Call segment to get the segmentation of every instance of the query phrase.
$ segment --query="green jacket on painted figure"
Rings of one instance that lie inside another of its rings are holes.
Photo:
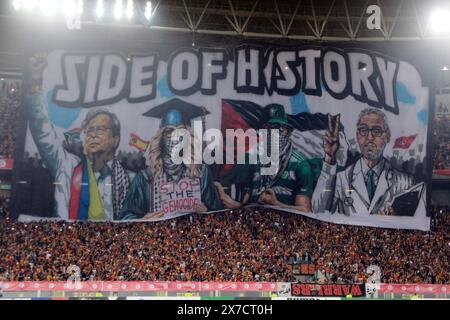
[[[271,188],[275,193],[279,201],[287,205],[295,205],[295,197],[298,195],[303,195],[311,198],[314,190],[314,176],[312,167],[303,154],[296,150],[293,150],[286,166],[282,173],[274,181],[271,186],[263,186],[260,172],[262,167],[254,165],[253,180],[249,189],[251,193],[250,203],[256,203],[261,195],[266,189]]]

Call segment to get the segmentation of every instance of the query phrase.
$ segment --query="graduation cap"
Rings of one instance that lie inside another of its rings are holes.
[[[162,119],[160,127],[164,127],[169,125],[176,126],[182,125],[186,125],[190,126],[191,120],[195,118],[207,115],[209,112],[205,108],[194,105],[182,100],[178,98],[174,98],[155,107],[143,114],[144,116],[157,118]]]

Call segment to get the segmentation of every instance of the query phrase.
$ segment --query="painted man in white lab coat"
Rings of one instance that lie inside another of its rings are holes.
[[[336,163],[336,153],[339,148],[340,119],[338,115],[336,125],[332,124],[331,116],[329,116],[329,127],[324,137],[324,145],[325,157],[321,173],[313,195],[313,210],[318,213],[322,212],[340,213],[348,215],[367,216],[372,214],[383,215],[398,215],[391,206],[385,205],[393,200],[395,196],[411,188],[414,184],[413,177],[408,174],[401,172],[392,167],[389,162],[383,155],[386,146],[392,137],[386,115],[378,109],[369,108],[362,111],[358,117],[356,138],[361,152],[361,157],[353,164],[339,172]],[[423,191],[419,205],[425,211],[423,196]]]

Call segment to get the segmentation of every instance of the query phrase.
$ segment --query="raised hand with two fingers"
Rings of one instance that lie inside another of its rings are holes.
[[[328,118],[328,128],[326,132],[323,137],[323,144],[325,155],[325,160],[328,164],[332,165],[336,164],[336,154],[340,146],[339,140],[340,126],[340,115],[337,115],[335,123],[333,125],[333,118],[329,113]]]

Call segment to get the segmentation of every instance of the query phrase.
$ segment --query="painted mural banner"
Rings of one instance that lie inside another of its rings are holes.
[[[229,48],[174,48],[164,55],[152,48],[145,54],[54,50],[45,54],[35,54],[30,58],[29,89],[25,103],[28,125],[25,141],[25,155],[33,155],[53,182],[47,190],[54,202],[52,211],[38,215],[20,208],[15,211],[21,221],[40,218],[91,221],[157,221],[198,213],[214,213],[256,204],[335,223],[380,227],[428,230],[430,222],[427,216],[426,196],[429,177],[426,168],[430,90],[416,67],[400,58],[362,48],[331,46],[283,46],[248,42]],[[23,194],[27,184],[23,183],[16,189]]]

